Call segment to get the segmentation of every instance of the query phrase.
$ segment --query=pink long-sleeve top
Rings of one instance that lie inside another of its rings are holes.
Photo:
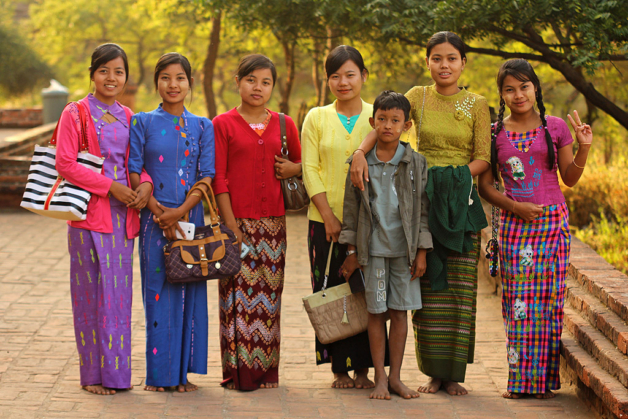
[[[81,126],[78,108],[75,103],[71,103],[64,110],[59,121],[56,156],[56,168],[59,174],[73,184],[90,192],[92,196],[88,204],[86,219],[81,221],[67,221],[70,226],[103,233],[113,233],[109,197],[109,190],[114,180],[106,176],[104,172],[96,173],[78,164],[76,159],[80,149],[79,144],[80,140]],[[89,153],[101,157],[102,156],[87,96],[79,101],[87,112],[89,120],[87,136]],[[140,223],[138,210],[127,208],[126,226],[127,238],[132,239],[139,235]],[[128,170],[129,144],[127,145],[125,162],[126,182],[130,188],[130,176]],[[133,113],[128,107],[124,107],[127,119],[127,125],[130,125]],[[141,182],[152,182],[151,177],[143,170],[141,174]]]

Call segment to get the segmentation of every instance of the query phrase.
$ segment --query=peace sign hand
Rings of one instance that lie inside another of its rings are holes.
[[[593,136],[591,127],[587,124],[583,124],[581,121],[577,111],[574,111],[575,122],[571,115],[568,114],[568,118],[574,130],[579,145],[591,145]]]

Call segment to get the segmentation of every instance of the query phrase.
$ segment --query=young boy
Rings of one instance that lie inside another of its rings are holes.
[[[407,399],[419,397],[419,393],[408,388],[400,379],[400,372],[408,330],[407,323],[407,310],[416,310],[422,307],[419,281],[413,281],[424,274],[426,269],[426,252],[432,249],[432,237],[428,227],[428,214],[429,202],[424,190],[427,180],[427,166],[425,157],[412,150],[410,145],[399,141],[401,134],[412,126],[409,116],[411,105],[402,94],[384,90],[377,98],[373,106],[374,116],[369,120],[377,135],[377,145],[365,156],[369,167],[370,181],[363,192],[352,186],[349,172],[345,188],[343,225],[339,241],[348,245],[347,257],[341,269],[342,274],[348,279],[356,269],[363,269],[365,276],[366,300],[369,313],[368,329],[371,353],[375,369],[375,388],[369,397],[373,399],[391,399],[389,390]],[[390,319],[389,344],[390,374],[387,378],[384,367],[386,322],[388,312]]]

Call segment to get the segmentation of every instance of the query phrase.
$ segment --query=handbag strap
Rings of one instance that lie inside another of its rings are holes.
[[[289,152],[287,146],[286,124],[285,115],[284,113],[279,113],[280,131],[281,138],[282,144],[281,152],[283,158],[288,159],[288,156]]]
[[[492,277],[496,277],[499,263],[499,246],[498,235],[500,210],[497,206],[491,205],[491,239],[487,242],[485,250],[486,252],[486,257],[489,261],[489,272]],[[496,140],[495,126],[491,126],[491,142]],[[499,183],[497,179],[494,179],[494,188],[499,191]]]
[[[425,103],[426,90],[426,86],[423,86],[423,101],[422,105],[420,118],[417,136],[417,150],[418,148],[419,143],[420,139],[420,136],[422,124],[422,120],[424,111]]]
[[[207,182],[202,180],[195,183],[186,196],[189,197],[193,191],[197,190],[202,193],[202,197],[207,202],[210,214],[210,225],[213,230],[215,235],[220,235],[220,223],[216,208],[217,206],[214,194],[210,184]],[[189,213],[184,214],[184,220],[189,223]],[[200,185],[205,185],[208,189],[207,193],[202,187],[201,189]]]
[[[330,265],[333,251],[333,247],[334,243],[332,240],[330,247],[327,260],[324,278],[324,282],[323,284],[322,291],[324,291],[327,287],[327,283],[329,275]]]
[[[79,148],[79,152],[88,152],[87,123],[88,119],[87,113],[83,105],[79,102],[75,102],[76,105],[79,112],[79,117],[81,129],[80,130]],[[53,147],[56,147],[57,145],[58,132],[60,120],[59,119],[56,126],[52,136],[48,144]],[[66,104],[63,111],[73,103],[71,102]]]

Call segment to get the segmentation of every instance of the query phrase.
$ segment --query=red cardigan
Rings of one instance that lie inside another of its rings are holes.
[[[233,211],[235,217],[258,219],[271,216],[281,216],[285,214],[284,203],[279,180],[275,177],[274,166],[275,161],[274,156],[281,156],[281,146],[279,114],[271,111],[271,118],[266,129],[261,137],[257,134],[234,108],[227,112],[216,117],[212,120],[214,126],[216,159],[215,164],[216,172],[212,187],[215,194],[229,193]],[[296,163],[301,162],[301,147],[296,126],[290,117],[286,115],[286,129],[289,160]]]

